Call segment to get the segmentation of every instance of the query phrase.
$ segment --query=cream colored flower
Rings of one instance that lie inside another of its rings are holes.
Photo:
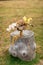
[[[11,23],[11,25],[9,25],[9,29],[12,29],[10,30],[14,29],[14,27]]]
[[[12,27],[13,25],[14,27],[18,24],[16,23],[12,23]]]
[[[11,29],[7,28],[6,31],[10,32]]]
[[[16,23],[11,23],[13,24],[9,25],[9,28],[14,30],[14,27],[18,24]]]

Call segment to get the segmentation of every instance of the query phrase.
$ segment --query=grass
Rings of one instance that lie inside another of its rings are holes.
[[[14,1],[0,1],[0,65],[38,65],[36,64],[40,62],[41,59],[43,62],[43,0],[33,0],[35,1],[31,0],[23,0],[25,1],[21,0],[16,1],[18,0]],[[16,21],[24,16],[31,17],[33,18],[32,25],[33,23],[34,27],[30,27],[31,30],[34,31],[35,35],[35,41],[37,45],[36,52],[36,58],[33,60],[28,62],[20,60],[19,58],[15,58],[9,55],[8,50],[10,43],[9,37],[10,37],[9,33],[6,32],[6,27],[7,29],[8,25],[15,21]]]

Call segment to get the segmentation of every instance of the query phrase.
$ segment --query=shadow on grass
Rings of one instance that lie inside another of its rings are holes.
[[[24,61],[16,57],[14,57],[10,55],[8,54],[10,53],[8,53],[5,58],[7,58],[5,60],[5,64],[8,65],[32,65],[36,64],[39,60],[39,56],[40,55],[36,54],[36,58],[34,60],[30,61]]]

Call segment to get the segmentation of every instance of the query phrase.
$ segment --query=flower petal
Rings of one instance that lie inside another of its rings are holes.
[[[8,28],[7,27],[6,31],[10,32],[10,29]]]
[[[13,26],[16,26],[18,24],[16,23],[12,23]]]

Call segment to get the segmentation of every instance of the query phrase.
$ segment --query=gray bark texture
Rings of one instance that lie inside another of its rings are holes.
[[[17,57],[25,61],[29,61],[35,58],[36,52],[35,53],[36,45],[34,38],[34,32],[33,32],[29,30],[23,30],[23,34],[22,32],[23,36],[17,39],[14,43],[14,45],[10,45],[9,50],[9,52],[12,56]],[[12,41],[12,37],[18,35],[20,34],[20,31],[16,31],[14,33],[13,31],[10,35],[11,37],[10,37]]]

